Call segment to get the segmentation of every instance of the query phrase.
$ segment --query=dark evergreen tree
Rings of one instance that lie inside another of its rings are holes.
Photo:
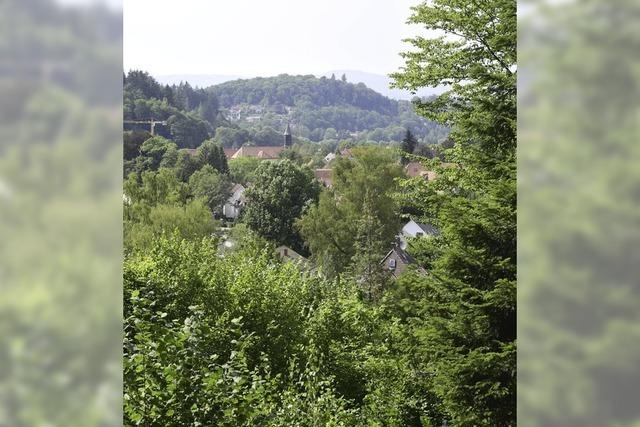
[[[439,178],[432,182],[422,182],[407,193],[407,201],[424,212],[424,220],[438,226],[443,233],[421,255],[430,274],[417,280],[408,279],[400,281],[398,289],[410,309],[412,334],[419,344],[414,355],[418,372],[424,373],[418,384],[434,392],[440,402],[431,415],[434,419],[444,413],[452,425],[512,426],[516,424],[516,86],[516,2],[512,0],[490,0],[479,3],[456,0],[435,0],[415,7],[410,22],[423,25],[429,30],[455,35],[455,39],[441,38],[417,38],[412,41],[417,50],[403,54],[406,61],[405,69],[393,76],[398,87],[413,90],[426,86],[449,85],[450,90],[431,101],[421,100],[415,106],[426,117],[453,125],[451,137],[456,146],[445,153],[447,160],[458,166],[438,169]]]
[[[194,117],[190,114],[177,113],[171,116],[167,121],[171,134],[172,138],[179,148],[197,148],[209,135],[205,122],[196,117]]]
[[[187,182],[193,173],[198,170],[201,165],[199,163],[194,157],[193,155],[184,150],[180,150],[177,157],[176,164],[174,168],[176,175],[179,180],[183,182]]]
[[[407,129],[405,135],[404,139],[402,141],[401,146],[401,150],[405,153],[409,154],[413,154],[417,148],[418,142],[413,135],[409,129]],[[401,159],[402,164],[406,164],[410,161],[406,156],[402,156]]]
[[[208,165],[212,166],[217,171],[222,174],[228,174],[229,170],[227,160],[221,145],[211,140],[205,140],[196,151],[196,159],[200,166]]]

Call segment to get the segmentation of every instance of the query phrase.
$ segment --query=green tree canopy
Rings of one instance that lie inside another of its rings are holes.
[[[215,223],[205,200],[193,200],[187,185],[179,180],[172,169],[162,168],[157,171],[145,171],[139,175],[134,173],[129,175],[128,179],[124,182],[124,243],[127,250],[146,248],[154,237],[163,233],[177,233],[184,238],[199,238],[211,234],[215,228]]]
[[[152,137],[151,133],[144,131],[125,131],[123,137],[123,158],[125,161],[132,160],[139,156],[141,147],[144,142]]]
[[[359,233],[359,226],[366,203],[368,212],[380,226],[377,243],[370,242],[372,246],[389,247],[398,229],[399,221],[397,207],[392,195],[398,188],[396,179],[404,175],[402,169],[395,161],[391,153],[373,147],[353,149],[354,159],[340,158],[335,161],[332,174],[333,186],[322,193],[318,203],[310,208],[297,224],[308,246],[317,262],[322,265],[328,274],[337,274],[343,272],[351,262],[356,253],[356,237]]]
[[[212,212],[219,212],[223,204],[229,198],[231,186],[227,175],[220,174],[211,165],[206,164],[190,176],[189,181],[189,187],[193,196],[202,199]]]
[[[168,152],[176,149],[175,143],[160,136],[155,136],[144,141],[140,148],[140,157],[138,158],[138,162],[140,170],[157,170],[160,166]]]
[[[254,175],[262,160],[254,157],[239,157],[241,158],[232,159],[228,162],[232,183],[239,183],[246,186],[254,180]]]
[[[438,170],[439,177],[436,181],[407,183],[406,201],[422,211],[425,221],[441,227],[442,234],[423,259],[432,259],[426,266],[431,273],[422,279],[401,281],[399,288],[408,293],[401,299],[415,308],[411,310],[413,333],[420,343],[415,354],[418,369],[427,373],[424,382],[441,400],[440,411],[455,425],[515,426],[516,380],[515,308],[516,304],[516,4],[514,0],[492,0],[479,3],[457,0],[435,0],[415,7],[410,22],[423,25],[428,30],[446,33],[450,37],[416,38],[410,41],[417,49],[403,54],[406,63],[402,71],[394,75],[397,86],[411,90],[426,86],[449,85],[450,90],[431,101],[417,101],[416,108],[424,115],[452,126],[451,138],[456,144],[445,156],[459,167]]]
[[[200,167],[200,164],[194,156],[185,150],[179,150],[176,162],[174,168],[177,178],[184,182],[187,182],[192,174]]]
[[[216,128],[215,133],[215,141],[220,143],[223,147],[228,148],[238,148],[250,140],[250,136],[249,132],[245,129],[239,129],[225,126],[221,126]]]
[[[276,162],[262,162],[255,173],[252,186],[246,192],[247,206],[244,216],[244,220],[249,227],[263,237],[277,244],[285,244],[298,251],[304,250],[302,240],[293,227],[294,223],[302,214],[306,207],[317,200],[320,189],[319,185],[309,170],[301,167],[286,159]]]
[[[209,133],[206,125],[204,121],[189,114],[177,113],[170,117],[167,121],[173,139],[179,148],[197,148],[203,141],[209,137]]]
[[[201,165],[209,165],[222,174],[228,174],[229,170],[227,161],[222,145],[211,140],[205,140],[198,148],[196,154],[196,160]]]

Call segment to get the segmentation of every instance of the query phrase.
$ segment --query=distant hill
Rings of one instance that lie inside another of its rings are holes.
[[[334,75],[338,78],[345,74],[348,82],[357,83],[364,83],[366,86],[387,97],[399,100],[410,100],[415,96],[426,97],[439,94],[443,92],[445,88],[426,88],[422,89],[415,95],[406,90],[392,89],[389,86],[392,80],[389,76],[354,70],[333,70],[324,74],[325,78]]]
[[[209,88],[212,93],[217,97],[221,106],[226,107],[242,104],[273,106],[280,104],[284,106],[308,108],[337,107],[352,107],[387,115],[398,114],[397,102],[382,95],[362,84],[355,84],[325,77],[316,77],[312,75],[294,75],[283,74],[275,77],[261,77],[229,81]]]
[[[222,110],[228,110],[229,116],[236,122],[248,121],[252,125],[266,125],[276,128],[281,127],[288,122],[294,127],[294,133],[312,140],[354,138],[378,141],[398,141],[402,139],[406,129],[410,129],[414,134],[425,142],[436,143],[448,134],[446,128],[416,115],[410,102],[392,99],[381,94],[361,83],[343,81],[340,74],[333,77],[318,77],[311,75],[291,75],[283,74],[275,77],[261,77],[229,81],[208,88],[205,90],[215,96]]]
[[[382,143],[401,141],[408,128],[422,143],[437,143],[447,136],[449,129],[417,115],[409,101],[391,99],[360,83],[344,81],[338,75],[334,78],[309,75],[286,75],[229,80],[215,85],[207,83],[220,79],[228,79],[234,76],[213,76],[183,75],[165,76],[157,80],[144,71],[132,70],[127,74],[124,84],[124,117],[126,130],[150,130],[152,120],[163,122],[155,124],[155,132],[175,141],[180,148],[195,148],[207,137],[231,134],[240,136],[224,143],[237,145],[249,141],[262,145],[276,145],[282,142],[281,132],[287,124],[291,125],[295,137],[303,138],[318,142],[325,140],[350,140],[356,142],[372,141]]]
[[[196,87],[203,88],[242,78],[242,76],[236,75],[199,74],[174,74],[172,75],[159,75],[155,77],[160,84],[167,85],[177,85],[183,82],[188,82],[191,86]]]
[[[330,77],[333,73],[338,79],[345,73],[348,82],[355,83],[363,83],[369,88],[387,97],[398,100],[410,100],[415,96],[408,91],[388,88],[391,80],[388,76],[356,70],[333,70],[326,73],[315,75],[318,77]],[[209,74],[174,74],[172,75],[159,75],[155,76],[157,81],[162,84],[177,85],[183,82],[188,82],[191,86],[203,88],[224,83],[229,81],[241,79],[250,79],[254,77],[250,76]],[[443,88],[425,88],[418,91],[417,95],[423,97],[439,94],[443,92]]]

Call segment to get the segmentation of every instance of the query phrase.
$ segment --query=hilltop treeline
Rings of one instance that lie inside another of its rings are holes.
[[[314,141],[320,141],[324,139],[346,139],[350,138],[380,142],[385,141],[399,141],[406,129],[410,129],[421,139],[429,143],[437,143],[447,135],[447,128],[415,114],[409,102],[390,99],[361,84],[349,83],[344,75],[340,79],[323,77],[318,78],[312,75],[298,76],[283,74],[275,77],[235,80],[211,87],[211,91],[216,95],[222,108],[230,108],[241,105],[260,105],[266,112],[264,120],[274,120],[270,115],[288,114],[299,135]]]
[[[206,88],[195,88],[184,82],[177,85],[162,85],[146,72],[135,70],[124,76],[124,108],[125,130],[149,130],[149,125],[131,122],[138,121],[167,121],[166,125],[158,124],[155,130],[157,134],[173,140],[182,148],[195,148],[205,139],[215,136],[219,126],[245,131],[256,136],[256,140],[250,139],[243,142],[259,145],[277,145],[281,143],[281,130],[285,123],[292,123],[294,136],[316,142],[326,140],[349,140],[360,142],[391,143],[400,141],[408,128],[424,143],[434,144],[443,140],[449,131],[446,127],[416,115],[409,102],[392,100],[368,88],[362,83],[354,84],[342,79],[308,76],[281,75],[276,77],[237,80]],[[243,114],[231,120],[231,110],[242,111]],[[248,120],[247,115],[253,115],[253,120]],[[266,141],[264,134],[272,135]]]
[[[312,75],[295,76],[284,74],[274,77],[230,81],[213,87],[212,92],[218,96],[221,106],[228,107],[244,103],[255,105],[276,106],[283,105],[291,107],[296,106],[303,109],[333,106],[349,106],[386,115],[394,115],[398,113],[398,107],[396,102],[370,89],[361,83],[353,84],[341,79],[323,77],[319,78]]]
[[[130,123],[136,121],[166,121],[166,125],[156,124],[155,132],[159,135],[173,140],[181,148],[194,148],[200,145],[205,139],[214,134],[219,115],[217,98],[209,92],[202,89],[194,89],[187,82],[179,85],[160,85],[154,78],[144,71],[133,70],[124,76],[124,95],[123,104],[124,110],[125,130],[150,130],[149,124]]]

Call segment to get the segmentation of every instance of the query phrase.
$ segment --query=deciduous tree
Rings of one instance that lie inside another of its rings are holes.
[[[211,165],[206,164],[192,175],[189,180],[189,185],[191,192],[195,198],[199,198],[203,200],[212,212],[219,212],[223,204],[229,198],[231,186],[227,175],[219,174]]]
[[[317,262],[322,266],[328,275],[340,274],[350,265],[356,253],[356,237],[359,232],[359,224],[367,199],[370,207],[369,212],[380,226],[378,244],[389,247],[398,228],[399,221],[396,203],[393,198],[393,194],[397,189],[396,179],[402,176],[403,172],[390,153],[376,148],[351,149],[355,159],[341,158],[336,160],[332,175],[333,186],[322,193],[318,203],[310,208],[297,224],[308,246]]]
[[[285,244],[298,251],[304,251],[301,237],[294,228],[294,223],[302,214],[306,207],[317,200],[320,188],[310,171],[294,164],[288,160],[284,160],[277,162],[262,162],[256,171],[252,185],[246,192],[247,206],[244,216],[244,220],[249,227],[261,236],[278,244]]]

